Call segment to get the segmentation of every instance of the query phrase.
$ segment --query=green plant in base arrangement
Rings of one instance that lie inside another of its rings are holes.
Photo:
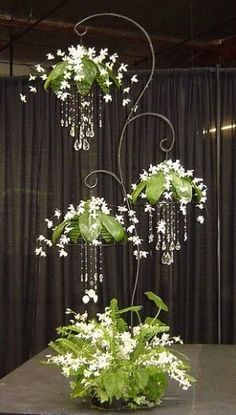
[[[56,55],[48,52],[47,59],[55,63],[50,70],[39,64],[34,66],[38,75],[29,75],[29,93],[36,93],[37,89],[34,82],[38,77],[44,81],[44,88],[52,90],[61,103],[61,126],[68,128],[71,136],[75,139],[74,146],[75,150],[89,150],[90,146],[89,140],[95,136],[94,106],[97,105],[92,91],[95,84],[100,92],[98,108],[98,126],[102,127],[102,102],[108,102],[112,101],[111,88],[114,87],[120,89],[122,93],[122,106],[128,105],[131,101],[129,97],[130,84],[138,82],[137,75],[132,75],[127,84],[127,77],[124,77],[124,73],[127,72],[127,64],[121,63],[117,66],[118,53],[113,53],[110,57],[107,48],[101,49],[98,54],[94,47],[86,48],[84,45],[70,46],[67,53],[58,49]],[[20,96],[21,100],[26,103],[27,99],[26,95],[21,93]]]
[[[40,235],[37,240],[37,247],[35,250],[36,255],[46,257],[46,248],[54,245],[58,248],[59,256],[64,257],[68,256],[67,246],[71,244],[80,244],[80,267],[81,281],[84,286],[84,294],[82,299],[85,304],[92,299],[96,303],[98,298],[97,293],[98,283],[103,281],[103,277],[102,244],[112,244],[124,242],[128,240],[126,232],[121,222],[120,215],[113,216],[109,207],[103,198],[93,197],[86,201],[81,201],[77,207],[70,205],[67,212],[62,219],[60,210],[56,208],[53,219],[45,219],[48,228],[51,232],[51,238]]]
[[[119,310],[117,300],[113,299],[102,314],[98,313],[94,319],[89,320],[86,312],[81,315],[67,309],[67,313],[74,316],[68,325],[57,329],[59,338],[49,344],[56,354],[47,356],[47,363],[59,366],[62,374],[70,379],[71,398],[81,398],[97,405],[111,406],[118,401],[123,408],[151,407],[160,404],[161,398],[165,392],[169,378],[175,380],[182,389],[186,390],[190,387],[194,380],[190,373],[190,366],[186,357],[171,348],[174,343],[183,343],[179,337],[170,337],[168,326],[159,320],[160,311],[168,311],[167,307],[160,297],[151,292],[146,292],[147,297],[156,304],[157,310],[155,317],[147,317],[142,323],[140,313],[142,306],[127,307]],[[129,311],[136,313],[139,323],[130,330],[123,316]]]
[[[173,252],[181,249],[180,239],[181,237],[181,216],[183,219],[183,240],[187,241],[187,204],[194,203],[196,208],[201,212],[196,219],[199,223],[204,223],[204,217],[202,213],[205,207],[207,188],[202,179],[193,177],[193,170],[185,170],[181,165],[179,161],[166,160],[161,163],[156,165],[150,165],[149,170],[142,173],[138,182],[132,185],[132,192],[130,198],[134,205],[141,199],[145,200],[145,205],[144,210],[149,214],[149,234],[148,239],[149,243],[155,242],[155,249],[162,252],[161,260],[163,264],[170,265],[173,261]]]

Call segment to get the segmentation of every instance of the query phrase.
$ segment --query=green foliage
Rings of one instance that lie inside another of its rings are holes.
[[[146,189],[146,194],[148,201],[152,204],[156,204],[159,200],[163,193],[165,188],[165,178],[163,172],[159,172],[159,173],[152,176],[150,178],[147,182]]]
[[[194,177],[191,176],[191,173],[185,172],[183,168],[178,161],[174,162],[167,160],[158,165],[150,167],[149,172],[146,172],[131,193],[132,203],[136,203],[141,194],[144,193],[149,203],[152,205],[165,200],[165,192],[169,192],[171,195],[171,201],[178,201],[188,203],[194,200],[199,203],[203,197],[203,193],[198,184],[194,181]],[[202,179],[197,179],[203,186]],[[203,187],[206,189],[205,184]]]
[[[86,96],[90,91],[95,81],[101,89],[104,94],[108,94],[110,91],[107,81],[110,81],[116,88],[120,88],[120,84],[118,79],[114,72],[103,64],[94,61],[85,56],[81,58],[80,71],[80,76],[81,80],[74,80],[73,82],[76,86],[78,91],[81,96]],[[62,81],[68,79],[64,76],[68,71],[68,67],[70,67],[70,71],[72,75],[71,77],[72,81],[77,74],[72,68],[68,61],[64,60],[56,64],[55,66],[48,75],[43,87],[47,90],[50,86],[54,92],[59,91]]]
[[[60,365],[63,374],[71,379],[70,385],[72,398],[90,399],[95,397],[102,403],[109,404],[115,399],[123,400],[127,408],[151,407],[158,404],[166,389],[168,374],[176,370],[177,378],[181,372],[185,388],[190,386],[194,380],[189,374],[189,364],[184,355],[179,355],[176,350],[172,351],[169,346],[175,342],[167,333],[169,328],[155,316],[146,318],[144,322],[135,327],[133,333],[130,332],[127,323],[121,316],[129,312],[137,312],[140,318],[142,306],[132,306],[119,309],[117,300],[113,298],[103,314],[98,314],[98,319],[88,320],[86,313],[82,315],[74,313],[69,325],[58,328],[59,338],[49,344],[56,354],[49,358],[47,363]],[[145,295],[157,306],[158,312],[167,311],[167,307],[161,298],[148,290]],[[161,358],[164,353],[164,360]]]
[[[58,90],[63,79],[63,75],[66,70],[67,70],[68,63],[67,61],[63,61],[56,64],[56,65],[49,74],[44,84],[44,88],[47,89],[50,87],[55,91]]]
[[[74,214],[71,219],[65,219],[59,224],[54,228],[52,235],[52,241],[55,245],[65,231],[66,227],[67,227],[71,230],[66,234],[72,243],[78,243],[81,238],[88,244],[93,243],[93,241],[99,239],[107,243],[119,242],[123,241],[127,241],[128,237],[123,227],[114,217],[109,214],[104,213],[99,209],[97,209],[96,214],[90,212],[90,205],[91,201],[89,199],[84,206],[83,212]]]
[[[103,226],[104,226],[109,233],[116,242],[119,242],[123,240],[124,238],[125,233],[123,228],[122,226],[116,219],[109,215],[102,213],[104,212],[99,212],[99,217]]]
[[[148,298],[150,300],[154,302],[158,309],[165,311],[168,311],[168,307],[167,306],[160,297],[153,293],[154,292],[149,291],[147,292],[145,292],[145,294]]]

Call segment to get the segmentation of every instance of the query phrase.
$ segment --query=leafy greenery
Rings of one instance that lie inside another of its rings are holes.
[[[97,205],[94,210],[93,205],[97,198],[92,198],[82,205],[81,208],[74,211],[70,218],[65,219],[54,228],[52,236],[52,242],[56,244],[65,231],[72,243],[76,243],[81,239],[89,244],[99,239],[106,243],[119,242],[127,240],[127,236],[123,226],[119,223],[117,219],[109,214],[102,211],[102,206]],[[68,228],[70,232],[67,232]]]
[[[192,174],[192,171],[185,171],[178,161],[174,162],[170,160],[167,160],[155,166],[150,166],[149,171],[140,175],[140,179],[138,183],[133,185],[133,189],[131,196],[133,203],[136,203],[139,197],[144,195],[149,203],[153,205],[164,200],[176,201],[184,203],[188,203],[195,200],[198,203],[204,203],[205,201],[206,186],[202,183],[202,179],[195,179]]]
[[[161,398],[165,392],[169,376],[176,380],[183,389],[188,389],[194,380],[189,373],[190,367],[187,359],[184,355],[180,356],[170,348],[175,343],[181,342],[179,337],[171,338],[168,333],[169,327],[157,318],[161,311],[167,311],[168,307],[159,296],[151,292],[146,292],[148,299],[152,301],[158,310],[154,317],[147,317],[143,323],[141,317],[142,306],[132,306],[119,309],[117,299],[112,299],[109,305],[102,314],[98,313],[95,319],[89,320],[87,313],[79,314],[67,309],[67,314],[73,314],[73,318],[68,326],[60,327],[57,330],[59,336],[57,340],[50,342],[50,347],[54,350],[54,354],[49,356],[46,363],[58,365],[62,369],[62,374],[70,379],[71,398],[79,398],[90,401],[94,398],[101,403],[109,404],[115,399],[122,400],[125,406],[130,408],[149,407],[159,404]],[[129,330],[128,325],[123,316],[130,312],[136,313],[140,324]]]

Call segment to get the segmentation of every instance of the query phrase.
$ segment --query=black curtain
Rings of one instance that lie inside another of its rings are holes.
[[[117,149],[119,136],[128,111],[121,106],[120,92],[114,92],[112,104],[104,106],[102,128],[97,130],[89,152],[76,152],[73,148],[73,140],[66,131],[60,127],[60,107],[54,96],[38,85],[38,95],[31,94],[28,104],[23,104],[19,98],[19,92],[27,92],[28,84],[25,78],[0,79],[0,143],[1,147],[0,164],[1,168],[0,185],[1,205],[0,262],[0,375],[4,375],[43,348],[55,334],[55,327],[64,323],[64,313],[66,306],[82,311],[79,255],[77,246],[71,249],[70,256],[63,260],[59,259],[55,250],[48,251],[48,257],[38,260],[34,254],[36,237],[45,231],[44,218],[52,216],[56,207],[65,211],[70,203],[75,204],[92,194],[103,196],[109,203],[120,204],[123,197],[118,184],[110,177],[101,174],[98,179],[98,187],[92,191],[85,188],[83,178],[93,169],[105,169],[117,172]],[[234,193],[233,189],[234,177],[233,150],[235,129],[228,130],[229,138],[222,137],[221,175],[222,191],[221,212],[217,212],[218,191],[216,157],[217,149],[216,128],[217,78],[215,69],[193,70],[160,71],[156,73],[147,91],[139,105],[138,111],[149,111],[162,113],[170,119],[176,131],[176,144],[170,156],[173,160],[177,157],[187,169],[194,169],[196,176],[203,177],[208,187],[207,219],[204,227],[196,223],[193,210],[190,214],[188,222],[189,239],[175,258],[174,265],[170,268],[160,265],[160,259],[157,252],[153,252],[148,260],[142,262],[141,274],[135,302],[144,305],[146,315],[154,311],[143,294],[148,290],[156,291],[169,305],[169,316],[163,316],[171,326],[173,334],[180,334],[186,342],[214,343],[218,341],[219,321],[222,329],[222,342],[234,343],[236,332],[234,316],[235,299],[233,241],[234,235]],[[164,157],[159,147],[160,140],[171,135],[168,128],[163,122],[150,117],[140,119],[129,125],[124,141],[122,156],[123,171],[128,192],[131,183],[136,181],[140,172],[150,164],[162,161]],[[135,267],[135,261],[128,247],[104,247],[104,282],[101,288],[98,305],[92,307],[91,312],[100,311],[112,297],[117,297],[121,305],[129,305]],[[233,125],[235,121],[235,72],[221,70],[221,125]],[[139,73],[139,83],[132,88],[131,99],[135,98],[147,79],[147,73]],[[221,218],[221,274],[217,254],[218,222]]]

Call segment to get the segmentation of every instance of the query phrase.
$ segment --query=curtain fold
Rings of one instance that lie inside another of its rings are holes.
[[[0,166],[1,170],[0,181],[1,209],[0,222],[0,372],[2,376],[45,347],[50,339],[55,336],[55,328],[65,322],[64,312],[66,307],[82,311],[79,253],[78,247],[72,247],[69,256],[62,261],[54,249],[48,252],[48,256],[39,260],[34,253],[36,239],[39,234],[46,232],[44,219],[53,216],[56,207],[66,211],[69,203],[78,204],[80,200],[94,194],[105,198],[109,203],[117,205],[122,203],[123,197],[120,187],[111,177],[99,175],[97,188],[89,192],[84,183],[84,177],[93,169],[104,169],[118,173],[117,156],[118,140],[128,110],[121,105],[121,92],[113,92],[113,102],[103,108],[103,127],[96,130],[96,137],[92,140],[90,152],[76,152],[73,147],[73,141],[66,130],[60,127],[60,107],[54,96],[38,85],[38,95],[32,94],[26,105],[19,100],[19,92],[26,92],[28,87],[26,78],[1,78],[0,83]],[[146,315],[155,311],[144,296],[145,291],[154,290],[169,304],[169,315],[162,318],[171,325],[172,333],[181,335],[185,342],[217,343],[218,307],[217,233],[216,132],[209,132],[216,124],[216,69],[168,70],[156,72],[146,93],[139,104],[138,112],[158,112],[169,118],[176,130],[176,144],[170,155],[172,159],[179,159],[186,169],[194,169],[196,177],[203,177],[208,187],[207,217],[204,226],[198,225],[192,208],[188,221],[188,232],[189,238],[175,258],[174,267],[161,266],[158,251],[151,252],[149,259],[142,262],[140,278],[135,304],[143,304]],[[236,331],[235,322],[232,317],[235,310],[234,257],[234,142],[235,128],[226,136],[222,133],[222,150],[221,167],[224,190],[221,203],[222,239],[222,316],[223,342],[235,342]],[[165,158],[158,145],[163,138],[170,137],[170,129],[161,121],[149,115],[136,120],[127,127],[122,149],[122,169],[127,189],[130,193],[130,184],[136,181],[140,173],[152,163],[158,163]],[[104,282],[100,290],[99,303],[91,308],[91,314],[101,310],[112,297],[117,297],[122,307],[130,303],[136,263],[130,248],[122,245],[118,247],[104,247]],[[222,98],[222,125],[235,123],[235,92],[236,72],[221,70]],[[145,72],[138,74],[139,83],[132,88],[131,99],[134,100],[148,76]],[[147,232],[145,218],[140,214],[139,230],[142,234]]]

